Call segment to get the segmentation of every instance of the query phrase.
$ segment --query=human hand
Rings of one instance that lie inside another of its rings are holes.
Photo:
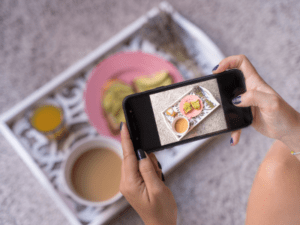
[[[166,186],[162,180],[162,172],[158,165],[157,159],[153,153],[147,155],[143,150],[138,150],[138,154],[140,159],[138,162],[126,124],[122,124],[121,127],[121,132],[122,146],[124,158],[122,164],[122,172],[120,186],[120,191],[140,216],[146,225],[150,224],[153,225],[163,225],[167,224],[169,225],[176,224],[177,216],[177,206],[173,195],[170,189]]]
[[[245,55],[238,55],[234,56],[231,56],[224,59],[219,63],[217,68],[212,73],[219,73],[229,69],[233,69],[235,68],[241,70],[244,74],[247,92],[233,99],[232,103],[238,107],[246,107],[251,106],[253,117],[253,121],[252,126],[260,133],[268,137],[280,140],[291,146],[290,142],[294,142],[294,146],[297,145],[294,140],[299,140],[300,128],[300,114],[295,110],[277,93],[262,79]],[[239,141],[241,130],[232,132],[231,136],[233,141],[232,145],[236,145]],[[294,135],[298,133],[298,137]],[[299,149],[300,145],[298,145]]]

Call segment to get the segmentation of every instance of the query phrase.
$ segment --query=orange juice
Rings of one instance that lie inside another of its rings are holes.
[[[58,139],[64,134],[66,130],[63,123],[63,111],[58,107],[51,105],[42,105],[34,110],[33,114],[31,118],[31,123],[34,128],[43,133],[49,138],[52,139]]]
[[[44,105],[46,106],[42,106],[36,109],[32,118],[32,125],[38,130],[44,132],[48,132],[53,130],[62,122],[61,113],[60,109],[54,106],[50,105]]]

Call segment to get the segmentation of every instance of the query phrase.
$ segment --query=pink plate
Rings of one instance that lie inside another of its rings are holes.
[[[192,118],[197,116],[202,112],[203,108],[203,103],[202,101],[198,96],[194,95],[187,95],[189,96],[185,96],[181,101],[179,105],[179,109],[182,114],[186,116],[189,120]],[[199,100],[201,108],[198,110],[194,109],[190,112],[187,114],[186,115],[183,109],[183,106],[185,102],[197,101],[195,100]]]
[[[91,125],[95,127],[99,134],[112,137],[120,141],[120,134],[116,135],[112,134],[110,130],[101,105],[102,89],[106,82],[110,79],[116,78],[130,85],[132,85],[133,78],[144,75],[150,75],[163,70],[167,70],[173,79],[173,83],[182,82],[183,78],[180,73],[173,64],[160,57],[138,51],[136,52],[121,52],[111,56],[98,64],[93,70],[87,82],[84,94],[85,110],[88,116]]]

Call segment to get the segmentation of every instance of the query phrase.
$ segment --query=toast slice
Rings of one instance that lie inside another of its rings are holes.
[[[200,110],[201,105],[200,104],[199,100],[195,100],[197,101],[192,102],[194,101],[191,101],[191,104],[194,109],[199,110]]]
[[[125,97],[134,93],[133,89],[128,85],[120,80],[116,79],[112,79],[114,80],[109,80],[106,84],[103,89],[102,108],[107,122],[110,130],[112,134],[116,135],[120,133],[119,127],[121,122],[126,122],[125,119],[124,113],[122,107],[122,102]]]
[[[187,114],[194,109],[192,107],[190,103],[191,102],[185,102],[183,106],[183,111],[184,109],[185,114]]]

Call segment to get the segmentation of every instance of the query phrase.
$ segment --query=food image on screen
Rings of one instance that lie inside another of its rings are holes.
[[[195,137],[204,135],[226,129],[227,127],[223,107],[222,107],[220,94],[216,78],[209,80],[181,87],[158,93],[150,95],[151,102],[161,144],[161,145],[165,145]]]

